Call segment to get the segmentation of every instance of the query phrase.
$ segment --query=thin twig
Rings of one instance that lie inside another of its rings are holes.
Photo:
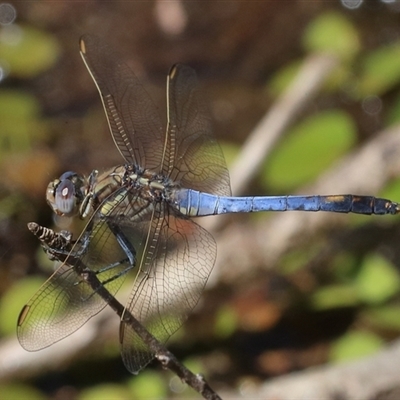
[[[119,316],[121,323],[129,325],[148,347],[155,356],[162,364],[164,368],[169,369],[175,373],[187,384],[208,400],[220,400],[220,398],[211,388],[205,380],[203,376],[194,374],[182,364],[178,360],[168,349],[164,346],[134,317],[132,313],[121,304],[107,289],[101,282],[94,271],[89,268],[84,264],[79,256],[75,256],[73,252],[65,251],[72,245],[71,238],[72,236],[65,233],[57,233],[48,228],[42,227],[34,222],[27,225],[31,231],[35,233],[42,242],[48,255],[53,258],[57,258],[61,262],[67,262],[72,267],[77,275],[91,287],[92,291],[101,297],[108,306]],[[48,243],[56,243],[61,245],[62,249],[49,247]]]
[[[121,318],[122,322],[130,326],[149,348],[152,353],[154,353],[156,358],[160,361],[164,368],[169,369],[179,376],[183,381],[199,393],[206,399],[215,400],[221,399],[211,388],[205,380],[203,376],[199,374],[194,374],[182,364],[178,360],[168,349],[164,346],[148,331],[144,327],[116,298],[112,296],[92,272],[87,280],[93,290],[95,290]]]
[[[213,400],[219,400],[221,399],[211,388],[202,376],[198,374],[194,374],[182,364],[178,360],[175,356],[152,335],[114,296],[112,296],[99,280],[93,271],[87,268],[87,272],[83,274],[82,278],[89,284],[93,291],[99,295],[116,313],[120,318],[122,323],[129,325],[143,341],[148,346],[150,350],[162,364],[164,368],[169,369],[177,374],[183,381],[194,389],[206,399]],[[71,262],[71,255],[68,260]]]

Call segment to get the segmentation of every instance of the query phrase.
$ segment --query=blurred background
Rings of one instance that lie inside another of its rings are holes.
[[[55,228],[52,213],[45,200],[46,184],[68,169],[88,175],[93,169],[103,170],[123,162],[110,136],[98,93],[79,55],[78,38],[85,33],[97,34],[118,51],[142,82],[165,120],[165,81],[170,66],[179,61],[195,68],[214,120],[214,129],[232,173],[231,178],[234,194],[258,195],[300,193],[331,194],[350,193],[374,195],[400,201],[400,2],[395,0],[289,1],[148,1],[136,2],[0,2],[0,399],[67,399],[196,398],[200,396],[154,362],[136,377],[125,370],[120,357],[118,341],[118,318],[107,310],[65,341],[35,354],[22,351],[14,335],[18,312],[51,273],[53,266],[25,225],[31,221]],[[363,371],[363,384],[353,392],[343,389],[340,398],[396,398],[400,323],[400,222],[398,217],[290,213],[270,215],[236,215],[205,222],[217,240],[218,260],[203,299],[185,324],[169,342],[169,349],[194,372],[203,374],[216,391],[227,396],[293,398],[301,392],[285,392],[294,376],[305,385],[313,366],[320,382],[333,371],[352,370],[335,383],[343,388]],[[242,171],[272,132],[277,135],[257,168],[239,184]],[[338,398],[327,388],[321,388],[324,398]],[[314,394],[315,380],[302,388]],[[122,300],[129,291],[129,282],[120,293]]]

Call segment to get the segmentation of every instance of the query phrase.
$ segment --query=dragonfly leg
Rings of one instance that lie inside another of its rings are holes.
[[[121,247],[124,251],[128,258],[132,268],[135,266],[136,262],[136,251],[132,244],[128,239],[121,229],[117,224],[110,222],[108,222],[108,224],[109,228],[116,238]]]
[[[96,276],[102,273],[117,267],[123,264],[128,263],[127,267],[113,276],[102,282],[103,285],[109,283],[130,271],[135,266],[136,262],[136,250],[118,225],[108,221],[108,225],[111,231],[115,236],[119,244],[127,256],[127,258],[111,264],[96,271]]]
[[[99,270],[94,272],[96,276],[97,275],[98,275],[114,268],[118,267],[118,266],[123,264],[129,262],[129,258],[127,258],[117,262],[109,265]],[[124,275],[134,267],[130,264],[129,266],[116,274],[112,276],[104,281],[100,282],[104,285],[111,282],[116,279]]]
[[[136,250],[118,225],[109,221],[107,223],[111,231],[115,236],[119,244],[123,250],[127,257],[121,260],[108,265],[96,271],[86,267],[83,273],[88,275],[93,274],[97,276],[102,286],[104,286],[113,281],[128,273],[135,266],[136,262]],[[103,281],[98,276],[117,267],[124,264],[128,264],[125,268]],[[82,300],[89,300],[97,291],[97,290],[89,296]],[[82,282],[76,282],[76,286],[77,285]]]
[[[111,264],[97,271],[93,271],[91,268],[85,267],[81,274],[83,281],[77,281],[75,284],[76,286],[84,282],[90,282],[90,276],[97,276],[100,274],[117,267],[125,263],[129,262],[129,258],[125,258],[125,259]],[[121,271],[115,274],[109,278],[103,281],[97,278],[98,281],[101,285],[88,296],[82,299],[82,301],[86,301],[90,300],[93,296],[95,294],[99,291],[100,287],[103,287],[109,283],[123,276],[129,272],[133,267],[130,263],[129,266]]]
[[[50,260],[55,260],[63,262],[70,253],[73,252],[75,257],[80,257],[85,254],[88,248],[90,236],[90,232],[86,232],[82,237],[77,240],[72,240],[72,234],[67,231],[62,231],[59,233],[54,233],[61,237],[67,233],[69,241],[64,247],[59,248],[55,247],[51,247],[48,245],[42,245],[43,248]],[[79,247],[74,245],[79,244]]]

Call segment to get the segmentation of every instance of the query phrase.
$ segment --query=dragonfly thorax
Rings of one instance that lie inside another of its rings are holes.
[[[131,171],[127,170],[125,181],[126,186],[129,190],[138,191],[140,197],[148,201],[153,202],[161,201],[164,195],[164,191],[166,187],[169,183],[167,179],[163,176],[153,172],[149,170],[139,170]]]

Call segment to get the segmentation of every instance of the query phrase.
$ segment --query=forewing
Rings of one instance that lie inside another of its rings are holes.
[[[166,214],[161,210],[155,212],[146,242],[138,274],[135,281],[127,307],[131,314],[143,324],[150,333],[163,343],[180,327],[198,301],[214,264],[216,256],[216,245],[212,236],[200,226],[190,220],[178,218],[172,215]],[[129,371],[136,373],[152,360],[154,355],[131,327],[122,321],[121,332],[121,350],[124,363]]]
[[[88,224],[83,233],[67,257],[65,261],[41,287],[24,308],[19,317],[17,331],[19,341],[26,350],[35,351],[49,346],[74,332],[105,307],[107,303],[97,294],[83,278],[84,268],[95,272],[97,277],[112,295],[116,294],[125,278],[125,273],[132,268],[126,253],[118,242],[115,235],[111,231],[106,219],[99,217],[99,211]],[[126,197],[120,195],[117,202],[111,202],[108,211],[106,205],[102,204],[102,212],[107,214],[108,221],[117,218]],[[129,209],[125,212],[134,212]]]
[[[167,106],[168,124],[166,141],[167,141],[166,149],[163,160],[163,172],[175,182],[180,183],[182,187],[220,195],[231,195],[229,175],[222,151],[212,133],[212,126],[208,108],[198,87],[196,74],[192,68],[177,63],[172,67],[168,76],[167,87],[167,94],[168,102]]]
[[[80,46],[82,58],[100,93],[114,142],[127,163],[131,163],[144,168],[159,170],[163,151],[162,127],[156,107],[138,79],[126,64],[122,62],[119,54],[106,44],[101,42],[97,37],[90,35],[83,35],[80,40]]]

